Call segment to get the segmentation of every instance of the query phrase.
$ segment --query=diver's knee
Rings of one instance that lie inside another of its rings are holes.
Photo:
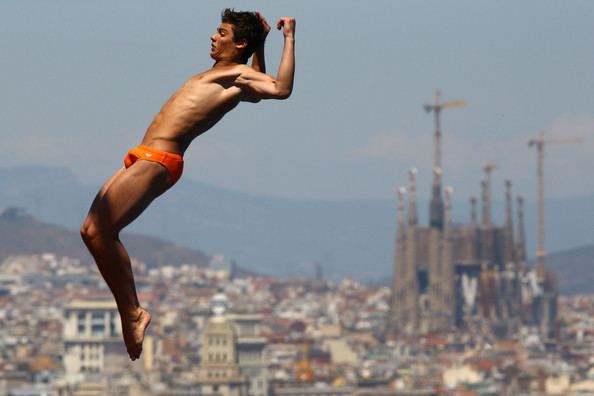
[[[102,241],[106,239],[113,238],[114,233],[106,227],[102,225],[91,217],[87,217],[80,229],[80,234],[82,239],[87,246],[91,247]]]

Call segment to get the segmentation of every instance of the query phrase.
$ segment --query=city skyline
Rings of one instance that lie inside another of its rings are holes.
[[[510,394],[517,395],[542,395],[575,394],[594,391],[594,373],[590,359],[594,345],[592,329],[592,295],[560,296],[556,339],[545,341],[534,326],[525,325],[505,338],[500,338],[479,321],[464,329],[423,332],[393,338],[387,335],[390,288],[367,286],[346,278],[340,282],[306,279],[281,280],[268,277],[234,275],[229,269],[188,265],[151,268],[139,262],[135,265],[141,299],[155,314],[140,362],[130,362],[120,337],[116,306],[96,271],[90,271],[79,260],[45,252],[40,255],[16,255],[0,263],[0,394],[9,396],[23,394],[44,396],[82,393],[97,396],[114,393],[125,395],[167,395],[210,394],[208,387],[215,388],[223,395],[272,396],[290,395],[335,396],[403,396],[412,394],[456,396],[465,391],[478,395]]]

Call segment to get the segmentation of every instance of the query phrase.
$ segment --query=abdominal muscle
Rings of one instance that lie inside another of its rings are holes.
[[[154,118],[143,139],[141,144],[170,152],[183,154],[193,139],[205,132],[218,122],[227,112],[236,107],[240,100],[241,90],[231,84],[236,74],[230,73],[230,69],[220,71],[212,69],[192,78],[169,99]]]

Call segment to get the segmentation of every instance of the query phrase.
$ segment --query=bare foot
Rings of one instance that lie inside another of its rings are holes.
[[[151,320],[151,316],[149,312],[142,308],[140,308],[137,314],[130,318],[125,318],[121,315],[122,323],[122,328],[124,340],[130,359],[133,361],[139,358],[142,351],[142,345],[145,332]]]

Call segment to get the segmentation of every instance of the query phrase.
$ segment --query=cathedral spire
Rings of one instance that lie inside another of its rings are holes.
[[[408,225],[417,225],[418,221],[417,213],[416,190],[416,179],[417,169],[412,167],[409,171],[409,198],[408,221]]]
[[[406,221],[404,213],[405,207],[404,196],[407,190],[403,187],[400,187],[397,192],[398,203],[397,216],[397,225],[393,272],[393,284],[390,308],[390,312],[391,318],[389,322],[389,333],[394,335],[401,324],[402,315],[403,293],[403,287],[406,283],[407,274],[406,251],[406,240],[407,238]]]
[[[472,226],[477,224],[477,201],[476,197],[472,197],[470,199],[471,209],[470,218]]]
[[[490,222],[489,218],[488,201],[487,183],[485,180],[481,181],[481,198],[482,212],[482,216],[481,221],[482,225],[488,225]]]
[[[484,167],[485,176],[485,180],[483,185],[483,221],[482,221],[484,225],[491,225],[492,221],[491,212],[491,202],[492,198],[491,189],[492,183],[491,181],[492,177],[491,175],[494,169],[496,168],[494,164],[487,162]]]
[[[512,184],[510,180],[505,180],[505,226],[504,230],[505,240],[505,257],[506,265],[510,262],[515,262],[515,258],[513,232],[512,192],[511,190]]]
[[[405,252],[406,232],[406,228],[404,214],[404,206],[405,208],[404,197],[406,190],[404,187],[400,187],[397,192],[398,201],[397,220],[396,247],[395,256],[396,264],[394,270],[394,286],[396,290],[397,276],[404,277],[405,271]]]
[[[516,255],[517,259],[520,263],[524,263],[526,260],[525,239],[524,222],[523,199],[520,195],[517,199],[517,216],[518,224],[516,246]]]
[[[429,222],[431,227],[435,227],[439,229],[443,229],[443,203],[441,191],[441,187],[442,169],[439,167],[435,167],[433,171],[432,195],[430,205],[430,220]]]
[[[444,190],[445,203],[444,218],[444,231],[450,231],[451,229],[451,216],[452,204],[451,200],[453,192],[453,187],[452,187],[447,186]]]
[[[398,224],[397,228],[398,240],[404,236],[405,232],[404,209],[404,195],[406,192],[406,187],[400,187],[397,192],[398,203],[397,212],[397,220]]]
[[[506,180],[505,183],[505,198],[506,202],[505,213],[505,226],[513,229],[512,210],[512,195],[511,190],[512,184],[510,180]]]

